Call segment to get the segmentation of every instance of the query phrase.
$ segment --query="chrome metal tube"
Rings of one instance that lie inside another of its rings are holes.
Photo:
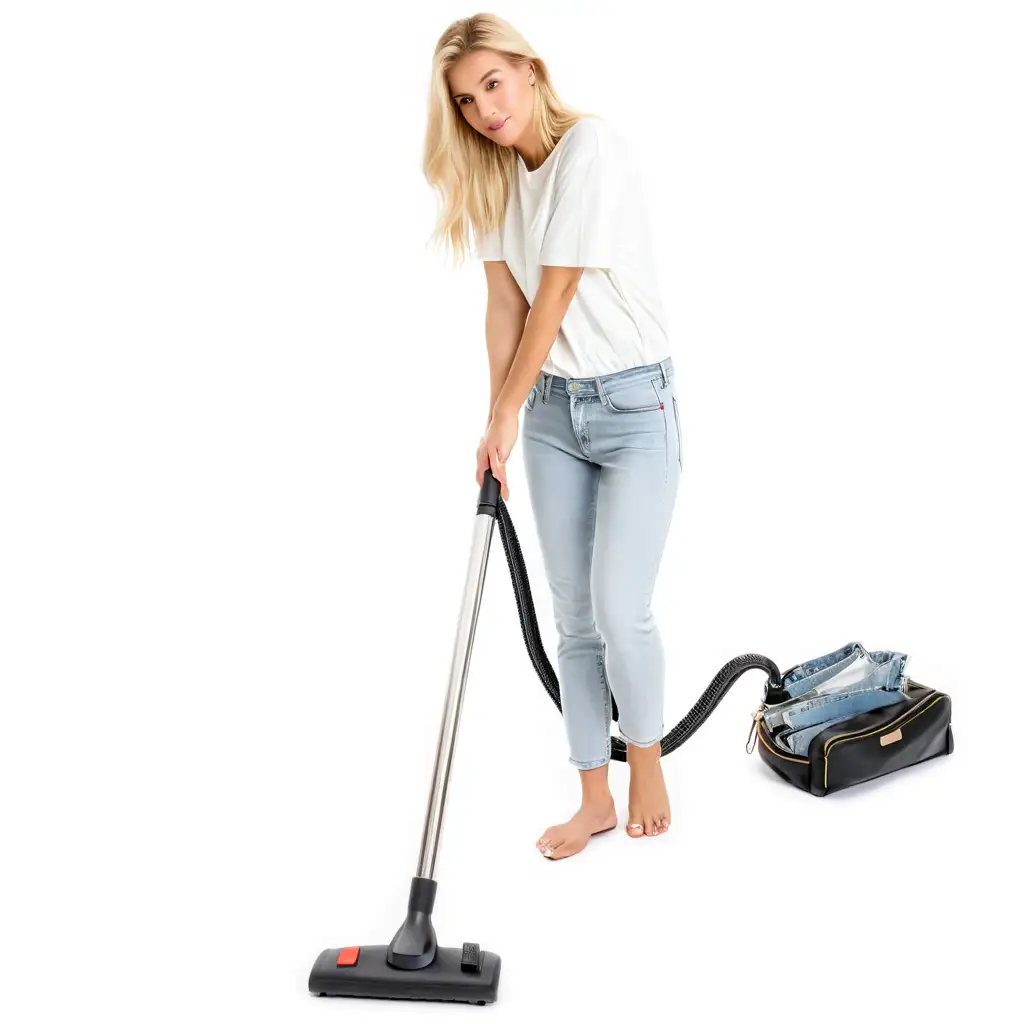
[[[420,877],[432,879],[441,835],[445,801],[478,615],[483,591],[495,517],[486,513],[477,513],[474,530],[446,697],[416,875]]]

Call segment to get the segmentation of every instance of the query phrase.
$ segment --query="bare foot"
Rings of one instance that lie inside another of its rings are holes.
[[[544,855],[552,859],[561,859],[577,853],[585,847],[591,835],[610,830],[616,826],[617,822],[613,799],[609,792],[607,799],[595,800],[585,800],[580,808],[569,821],[548,828],[536,843],[538,850]]]
[[[627,743],[627,761],[630,767],[627,834],[634,838],[659,835],[667,831],[671,821],[669,801],[661,766],[661,753],[660,742],[642,749]]]

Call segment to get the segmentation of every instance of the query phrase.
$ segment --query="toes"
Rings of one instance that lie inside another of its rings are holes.
[[[571,842],[560,836],[553,836],[548,839],[543,846],[537,844],[541,854],[551,859],[562,859],[576,852],[578,848],[578,844]]]
[[[551,846],[547,855],[553,859],[559,859],[570,856],[578,851],[577,844],[561,840]]]
[[[565,840],[557,835],[545,835],[536,843],[538,851],[548,857],[552,856],[558,848],[564,844]]]
[[[651,836],[656,836],[668,831],[670,820],[668,815],[654,815],[637,815],[638,822],[631,822],[626,825],[627,834],[632,837]]]

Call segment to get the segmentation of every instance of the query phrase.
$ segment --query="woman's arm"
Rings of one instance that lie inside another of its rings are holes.
[[[564,316],[573,298],[583,271],[581,267],[543,266],[541,279],[521,337],[492,407],[492,416],[496,419],[506,416],[518,417],[518,411],[525,401],[556,338]]]
[[[509,496],[506,465],[518,435],[519,412],[553,344],[584,269],[573,267],[543,266],[541,279],[532,307],[526,304],[525,329],[521,327],[524,305],[512,303],[503,273],[511,277],[506,264],[485,261],[489,285],[493,278],[496,288],[489,289],[488,310],[488,348],[492,362],[492,402],[489,421],[477,455],[477,484],[482,486],[484,474],[488,466],[501,485],[501,495],[507,501]],[[492,294],[496,296],[493,318],[491,314]]]
[[[485,326],[485,332],[490,371],[490,395],[488,405],[487,423],[491,419],[495,404],[505,382],[519,345],[530,308],[507,264],[503,261],[485,261],[484,265],[488,289]]]

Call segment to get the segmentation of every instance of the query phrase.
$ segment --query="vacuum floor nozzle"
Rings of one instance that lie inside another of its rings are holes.
[[[388,963],[388,944],[326,949],[317,957],[309,977],[309,991],[316,995],[465,1002],[482,1005],[496,1000],[501,961],[497,954],[481,950],[472,942],[460,947],[438,947],[430,965],[415,969],[397,968]]]

